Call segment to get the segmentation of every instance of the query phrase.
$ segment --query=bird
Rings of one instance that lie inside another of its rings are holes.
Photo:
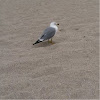
[[[49,41],[47,42],[54,43],[52,41],[52,37],[57,33],[58,29],[58,27],[57,27],[59,24],[55,22],[51,22],[49,27],[46,28],[43,32],[43,33],[38,40],[34,43],[33,44],[33,45],[37,44],[46,40],[47,40]],[[50,38],[51,40],[50,42],[49,40]]]

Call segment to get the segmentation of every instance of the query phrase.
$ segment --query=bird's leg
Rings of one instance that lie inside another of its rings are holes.
[[[51,43],[54,43],[52,41],[52,37],[51,39]]]
[[[52,38],[50,41],[48,38],[48,43],[52,43]]]
[[[52,37],[50,43],[52,44],[56,44],[52,41]]]
[[[52,39],[51,37],[50,42],[48,38],[48,43],[54,44],[52,40]]]

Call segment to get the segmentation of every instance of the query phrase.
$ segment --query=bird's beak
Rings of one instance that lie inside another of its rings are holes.
[[[59,25],[58,23],[57,25]]]

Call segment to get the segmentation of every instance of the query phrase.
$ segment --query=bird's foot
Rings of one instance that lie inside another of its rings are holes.
[[[52,40],[50,42],[48,39],[48,43],[55,44]]]

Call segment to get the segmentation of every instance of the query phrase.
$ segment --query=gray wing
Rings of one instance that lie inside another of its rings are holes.
[[[47,40],[51,38],[55,35],[56,30],[54,28],[50,27],[46,28],[48,29],[45,29],[41,37],[39,38],[42,39],[44,40],[42,41]]]

